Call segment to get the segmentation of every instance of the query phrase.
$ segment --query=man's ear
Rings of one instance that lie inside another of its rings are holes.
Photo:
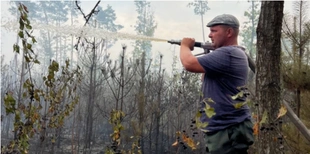
[[[234,32],[232,28],[228,28],[226,32],[227,32],[227,35],[229,38],[233,36],[234,34]]]

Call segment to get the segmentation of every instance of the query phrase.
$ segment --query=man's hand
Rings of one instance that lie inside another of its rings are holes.
[[[181,42],[181,46],[183,46],[187,47],[192,51],[194,49],[195,39],[193,38],[183,38]]]

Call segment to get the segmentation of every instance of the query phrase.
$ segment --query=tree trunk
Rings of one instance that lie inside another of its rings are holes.
[[[84,144],[85,144],[84,150],[84,154],[91,153],[91,144],[93,133],[92,134],[93,128],[93,115],[94,105],[95,91],[96,93],[95,86],[95,78],[96,64],[95,60],[96,56],[95,40],[94,39],[93,48],[92,50],[93,54],[90,69],[90,79],[89,92],[89,96],[87,106],[87,112],[86,127],[85,140]]]
[[[76,115],[76,109],[74,109],[73,114],[73,122],[71,128],[71,152],[72,154],[76,154],[76,150],[75,139],[75,129]],[[71,62],[72,64],[72,59]]]
[[[256,88],[256,95],[258,102],[259,106],[260,114],[266,113],[267,119],[262,125],[260,130],[258,142],[260,151],[259,153],[267,154],[271,153],[272,154],[281,152],[280,147],[282,147],[279,142],[275,142],[275,139],[278,139],[279,129],[275,129],[276,126],[279,127],[276,123],[277,114],[280,107],[281,101],[281,80],[280,76],[281,72],[281,33],[284,1],[261,1],[261,10],[258,23],[257,30],[257,59],[256,61],[257,65]]]
[[[161,104],[161,98],[162,82],[161,71],[162,61],[162,57],[160,57],[160,64],[158,79],[158,84],[159,88],[158,90],[157,99],[156,114],[155,113],[156,117],[155,116],[156,120],[156,126],[155,143],[155,152],[156,154],[159,153],[159,134],[160,120],[160,116],[161,108],[160,110]]]
[[[141,64],[142,68],[141,79],[139,93],[138,103],[139,115],[139,124],[140,138],[139,142],[141,149],[142,154],[144,153],[144,144],[143,137],[144,137],[143,133],[144,127],[144,118],[145,100],[145,96],[144,92],[145,86],[145,74],[146,76],[145,67],[145,51],[143,51],[142,54],[142,60]]]
[[[148,137],[149,135],[148,141],[149,139],[148,143],[149,141],[149,150],[148,148],[149,152],[147,153],[152,153],[153,148],[152,143],[152,134],[154,119],[153,121],[154,117],[154,115],[155,114],[151,113],[152,115],[150,117],[150,122],[151,120],[149,128],[149,132]]]
[[[125,58],[125,54],[126,46],[123,46],[122,49],[123,49],[122,53],[121,62],[121,78],[120,76],[121,80],[121,84],[120,82],[121,86],[120,84],[121,92],[121,111],[123,111],[124,94],[124,89],[125,83],[124,79],[125,81],[124,77],[125,79],[124,74],[124,68]]]

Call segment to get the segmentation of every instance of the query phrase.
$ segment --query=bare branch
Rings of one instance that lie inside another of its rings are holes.
[[[93,14],[96,14],[100,11],[95,10],[98,6],[101,0],[98,0],[98,1],[94,7],[88,15],[85,15],[83,11],[82,11],[80,6],[79,6],[77,1],[75,1],[76,3],[77,9],[80,10],[81,13],[86,21],[85,22],[84,26],[86,26],[86,25],[89,21],[91,17]],[[81,37],[82,36],[78,37],[78,41],[74,46],[77,51],[78,49],[78,45],[80,42]],[[80,32],[83,33],[83,32],[84,31]]]

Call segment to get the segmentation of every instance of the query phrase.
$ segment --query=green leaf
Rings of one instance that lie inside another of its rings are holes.
[[[31,49],[32,48],[32,44],[28,43],[27,44],[27,49]]]
[[[52,66],[52,70],[58,72],[59,68],[59,64],[55,61],[53,59],[51,66]]]
[[[7,114],[14,113],[16,101],[15,100],[11,94],[7,94],[4,98],[4,103],[6,111]]]
[[[30,22],[28,18],[25,19],[27,25],[30,25]]]
[[[204,128],[208,126],[208,122],[204,122],[204,123],[198,121],[198,123],[196,120],[196,127],[199,128]]]
[[[22,12],[22,8],[21,4],[18,8],[19,13],[21,10]]]
[[[26,82],[23,83],[23,88],[25,88],[25,89],[29,87],[29,84],[26,79]]]
[[[211,103],[215,103],[210,97],[209,99],[208,97],[207,102]]]
[[[242,90],[241,92],[240,92],[230,98],[234,99],[232,100],[237,100],[235,99],[240,98],[244,96],[244,94]]]
[[[18,45],[16,44],[13,45],[13,50],[18,53],[19,53],[20,49]]]
[[[24,56],[25,59],[28,64],[30,62],[30,58],[28,56]]]
[[[37,58],[36,60],[35,58],[34,63],[40,64],[40,62]]]
[[[35,43],[37,42],[35,38],[32,36],[31,39],[32,37],[32,42]]]
[[[40,102],[40,100],[39,91],[37,90],[35,90],[34,95],[34,99],[39,102]]]
[[[206,110],[205,111],[206,115],[210,118],[215,115],[216,115],[214,108],[210,108]]]
[[[5,97],[4,101],[9,103],[6,105],[13,105],[14,106],[16,101],[15,100],[12,96],[13,95],[9,94]]]
[[[196,114],[195,118],[196,122],[195,124],[197,128],[204,128],[208,126],[208,123],[206,122],[202,123],[201,121],[200,123],[200,118],[202,114],[198,111]]]
[[[7,115],[11,113],[14,113],[14,109],[9,107],[4,108],[6,109],[6,113]]]
[[[200,118],[202,114],[198,111],[196,114],[196,117],[199,118]]]
[[[27,97],[27,92],[24,92],[23,94],[23,98]]]
[[[54,74],[49,74],[48,77],[49,82],[50,81],[54,78]]]
[[[15,121],[20,121],[21,117],[20,119],[20,112],[17,110],[15,110]]]
[[[205,102],[206,106],[204,109],[205,112],[208,117],[210,118],[215,115],[216,115],[214,108],[210,107],[210,105],[206,103]]]
[[[18,35],[20,38],[24,38],[24,34],[23,31],[19,31]]]
[[[21,27],[19,27],[21,31],[24,30],[24,23],[21,17],[19,21],[20,26]]]
[[[236,109],[239,109],[243,106],[247,104],[247,102],[238,102],[240,103],[235,103],[234,106]]]
[[[26,13],[23,14],[23,19],[27,19],[28,18],[28,14]]]

